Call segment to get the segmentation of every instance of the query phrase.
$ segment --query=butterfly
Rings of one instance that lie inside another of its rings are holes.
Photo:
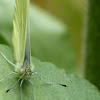
[[[15,74],[20,77],[19,78],[9,89],[4,92],[8,93],[19,81],[21,81],[20,85],[21,93],[21,100],[22,100],[22,85],[24,80],[25,80],[29,81],[32,85],[33,87],[33,83],[30,80],[31,76],[35,74],[39,76],[40,80],[41,78],[41,77],[58,84],[62,86],[67,87],[67,85],[64,85],[49,79],[41,75],[36,72],[34,72],[34,68],[35,66],[31,64],[31,60],[30,45],[30,39],[29,24],[29,6],[30,0],[16,0],[14,11],[13,29],[13,34],[12,39],[14,51],[15,56],[16,60],[16,64],[14,64],[7,59],[4,54],[0,52],[0,53],[5,59],[7,61],[12,65],[15,67],[15,72],[12,72],[10,73],[5,77],[1,80],[0,81],[2,81],[8,77],[8,76],[12,74]],[[34,100],[35,100],[34,92],[33,92]],[[34,87],[33,90],[34,91]]]

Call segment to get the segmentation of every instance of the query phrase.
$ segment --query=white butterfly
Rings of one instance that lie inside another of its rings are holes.
[[[35,74],[37,74],[41,80],[43,80],[45,82],[41,77],[58,84],[62,86],[67,87],[67,85],[64,85],[49,79],[41,75],[36,72],[32,72],[34,71],[34,67],[31,63],[30,48],[30,40],[29,25],[29,0],[16,0],[16,2],[14,12],[13,30],[13,39],[12,37],[13,43],[14,51],[16,59],[16,64],[14,64],[7,59],[4,54],[0,52],[0,53],[5,59],[7,61],[12,65],[15,67],[15,72],[12,72],[10,73],[5,77],[1,80],[0,81],[2,81],[8,77],[9,75],[14,74],[18,75],[19,77],[18,81],[13,84],[13,86],[11,86],[7,91],[6,89],[6,93],[8,92],[21,80],[20,86],[21,92],[21,100],[22,100],[22,85],[24,80],[28,80],[32,85],[33,89],[33,97],[34,95],[34,89],[33,84],[30,80],[31,76]],[[49,82],[48,84],[50,84]],[[35,96],[34,99],[35,100]]]

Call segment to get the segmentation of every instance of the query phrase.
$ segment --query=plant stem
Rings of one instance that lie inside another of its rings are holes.
[[[85,43],[86,41],[85,56],[85,73],[86,77],[89,81],[95,85],[100,89],[100,43],[99,45],[100,41],[100,0],[88,0],[88,9],[87,18],[88,16],[87,21],[87,28],[86,35],[86,39]]]

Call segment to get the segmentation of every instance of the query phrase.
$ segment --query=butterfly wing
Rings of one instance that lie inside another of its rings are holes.
[[[30,40],[26,38],[29,33],[28,30],[29,32],[28,26],[28,22],[27,24],[28,20],[27,21],[28,17],[28,12],[29,4],[29,0],[16,0],[16,2],[14,12],[13,29],[14,28],[13,32],[13,36],[12,38],[14,50],[15,56],[17,63],[17,65],[21,65],[25,59],[25,53],[26,51],[26,53],[29,52],[28,49],[25,51],[25,49],[28,44],[27,45],[27,41],[28,41]],[[26,56],[28,57],[31,56],[27,54]]]

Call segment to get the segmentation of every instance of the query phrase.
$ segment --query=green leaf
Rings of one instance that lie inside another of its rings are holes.
[[[31,47],[31,51],[32,55],[43,61],[51,62],[58,66],[58,67],[63,68],[67,71],[73,73],[78,74],[78,67],[76,65],[76,58],[69,42],[70,42],[68,34],[65,33],[68,33],[64,24],[46,12],[37,7],[38,6],[33,5],[30,10],[30,25]],[[7,41],[10,46],[12,46],[12,27],[13,13],[14,5],[14,1],[8,0],[9,1],[2,0],[4,1],[0,1],[0,7],[3,9],[0,9],[0,10],[2,13],[0,16],[2,22],[0,24],[0,29],[2,37]],[[4,18],[4,16],[5,12],[6,14]]]
[[[35,58],[32,58],[32,61],[35,66],[34,72],[38,72],[40,74],[57,82],[68,85],[68,87],[66,88],[61,86],[57,84],[48,85],[46,84],[38,78],[39,77],[35,75],[30,79],[34,84],[34,94],[37,100],[100,100],[100,94],[96,87],[90,83],[86,80],[84,79],[80,79],[74,75],[72,74],[64,73],[66,72],[62,69],[60,69],[55,66],[51,63],[47,62],[42,62]],[[6,94],[3,92],[5,91],[15,83],[18,79],[19,78],[15,76],[17,75],[12,75],[5,79],[4,81],[0,82],[0,99],[3,100],[11,100],[12,97],[15,100],[20,100],[20,82]],[[9,73],[13,71],[14,71],[14,67],[12,66],[0,55],[0,79],[1,79]],[[31,84],[26,81],[23,84],[23,100],[33,100],[32,89]],[[15,60],[14,59],[12,51],[12,49],[7,46],[3,45],[0,45],[0,52],[4,53],[5,56],[11,61]]]

